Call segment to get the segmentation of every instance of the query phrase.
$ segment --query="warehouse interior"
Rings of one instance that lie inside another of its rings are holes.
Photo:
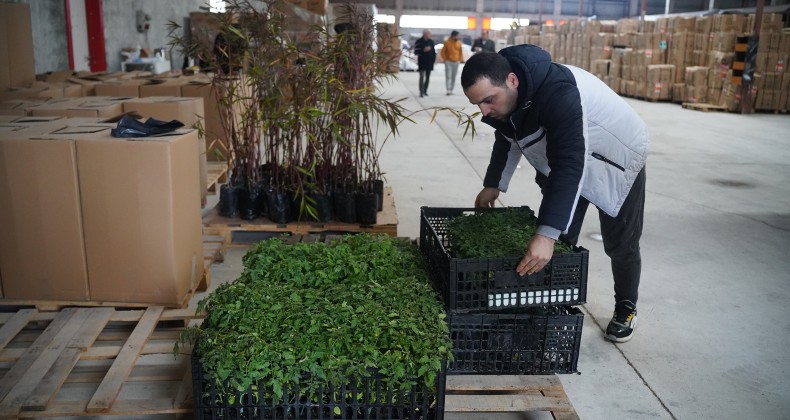
[[[277,6],[300,54],[340,36],[345,8],[377,21],[375,57],[382,76],[369,100],[373,107],[392,100],[404,114],[394,133],[385,123],[373,123],[370,135],[383,182],[376,222],[314,221],[226,218],[222,193],[243,170],[234,168],[242,149],[227,133],[253,102],[226,103],[217,87],[221,72],[183,49],[207,33],[216,52],[216,34],[240,22],[216,17],[234,2],[210,1],[116,0],[0,1],[0,216],[6,221],[0,228],[0,418],[280,418],[273,412],[214,407],[222,398],[202,387],[207,380],[188,344],[172,351],[185,326],[199,326],[206,316],[201,303],[248,275],[248,259],[259,241],[288,235],[287,244],[332,241],[347,233],[384,233],[418,246],[426,242],[424,209],[471,209],[485,177],[494,144],[494,129],[482,122],[456,80],[453,92],[445,88],[446,64],[437,59],[426,94],[420,91],[414,44],[427,28],[437,46],[459,30],[465,60],[472,56],[471,43],[486,30],[498,49],[526,43],[545,48],[556,62],[586,69],[619,94],[646,124],[649,136],[638,328],[630,341],[616,344],[603,338],[615,304],[611,265],[603,247],[597,211],[587,210],[578,245],[590,253],[583,266],[586,297],[574,305],[582,319],[566,369],[547,370],[557,362],[546,349],[538,358],[544,369],[457,376],[445,371],[446,395],[416,413],[368,415],[375,409],[305,408],[304,401],[272,403],[299,419],[298,409],[332,418],[510,419],[790,419],[790,366],[784,349],[790,347],[790,150],[790,72],[790,3],[786,0],[540,0],[371,0],[349,4],[340,0],[289,0]],[[533,169],[524,158],[496,206],[540,208],[542,196]],[[240,77],[219,83],[229,96],[251,97]],[[256,384],[229,406],[266,400]],[[320,87],[304,76],[281,96],[297,97],[299,81],[314,96]],[[437,26],[401,26],[420,15]],[[309,315],[281,310],[292,319]],[[308,111],[293,120],[313,118]]]

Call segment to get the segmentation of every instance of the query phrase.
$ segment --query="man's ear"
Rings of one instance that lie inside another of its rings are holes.
[[[510,73],[509,73],[506,80],[508,81],[511,86],[515,89],[517,89],[519,85],[519,80],[516,74],[512,72]]]

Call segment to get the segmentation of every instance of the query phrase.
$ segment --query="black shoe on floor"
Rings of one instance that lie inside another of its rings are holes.
[[[608,340],[620,343],[629,341],[632,337],[637,324],[637,312],[636,307],[631,301],[625,300],[616,303],[613,317],[607,327],[605,337]]]

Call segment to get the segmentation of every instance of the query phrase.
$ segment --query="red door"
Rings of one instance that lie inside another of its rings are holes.
[[[107,67],[105,47],[105,43],[103,23],[102,0],[85,0],[86,17],[88,37],[88,47],[90,59],[89,63],[91,71],[96,72],[106,71]]]

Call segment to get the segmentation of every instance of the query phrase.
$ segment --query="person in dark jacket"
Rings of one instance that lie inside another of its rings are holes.
[[[576,67],[554,63],[546,51],[531,45],[519,45],[503,49],[498,53],[477,53],[468,61],[462,73],[461,82],[465,94],[472,104],[480,106],[484,122],[496,129],[494,145],[482,190],[476,198],[475,207],[494,207],[500,192],[506,192],[511,176],[523,155],[536,170],[536,180],[543,195],[538,214],[538,227],[515,271],[523,276],[541,271],[552,257],[554,242],[560,237],[573,244],[577,242],[588,203],[597,206],[605,252],[610,257],[614,281],[615,309],[604,336],[611,341],[624,342],[631,338],[636,326],[636,307],[641,271],[640,239],[642,231],[645,194],[645,166],[649,141],[645,124],[632,108],[604,83],[590,73]]]
[[[429,84],[430,74],[432,72],[436,58],[436,52],[434,46],[434,41],[430,38],[431,34],[431,31],[427,29],[423,31],[423,36],[415,42],[415,53],[418,57],[419,84],[420,92],[420,97],[427,96],[427,89]]]
[[[495,45],[494,41],[490,40],[488,31],[483,30],[481,37],[475,40],[472,46],[472,50],[474,53],[483,52],[496,52]]]

